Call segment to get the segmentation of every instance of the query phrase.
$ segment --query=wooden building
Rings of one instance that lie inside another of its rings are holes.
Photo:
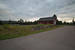
[[[40,18],[38,21],[38,24],[51,24],[56,25],[57,17],[55,14],[51,17]]]

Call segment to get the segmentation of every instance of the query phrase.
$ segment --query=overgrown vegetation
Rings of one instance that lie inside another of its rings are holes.
[[[61,27],[57,25],[50,28],[48,28],[37,30],[32,30],[33,27],[42,26],[46,26],[44,24],[36,25],[12,25],[6,24],[4,25],[0,25],[0,40],[8,39],[12,38],[21,37],[19,36],[24,36],[37,33],[46,31],[54,29],[58,27]],[[50,25],[50,24],[49,23],[49,25]]]

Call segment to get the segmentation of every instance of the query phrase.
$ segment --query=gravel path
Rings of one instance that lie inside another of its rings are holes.
[[[63,26],[65,27],[54,29],[56,30],[48,31],[36,34],[23,37],[16,38],[12,39],[4,40],[0,40],[0,50],[75,50],[75,26]]]

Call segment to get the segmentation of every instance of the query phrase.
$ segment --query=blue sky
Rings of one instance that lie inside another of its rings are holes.
[[[42,17],[48,17],[54,15],[52,14],[56,14],[59,20],[67,21],[71,21],[74,16],[75,18],[75,0],[0,0],[0,20],[10,20],[8,19],[13,20],[19,20],[20,18],[25,20],[29,20],[33,21],[38,19]]]

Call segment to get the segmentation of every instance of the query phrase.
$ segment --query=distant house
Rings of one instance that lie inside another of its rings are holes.
[[[51,24],[56,25],[57,17],[58,16],[54,15],[51,17],[40,18],[38,21],[38,24]]]

